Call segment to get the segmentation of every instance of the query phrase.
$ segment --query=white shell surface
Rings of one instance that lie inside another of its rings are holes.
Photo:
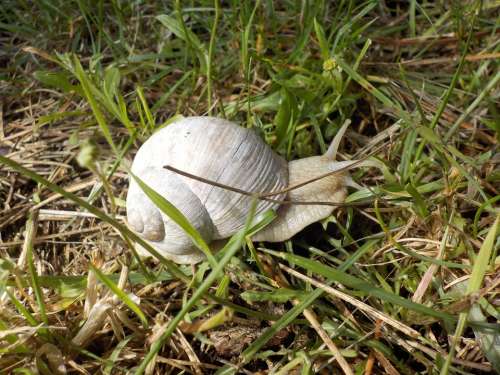
[[[130,226],[139,233],[161,252],[176,256],[186,255],[198,251],[192,242],[191,238],[175,223],[156,207],[152,201],[146,196],[135,181],[131,181],[127,199],[127,218]],[[154,166],[142,169],[140,178],[159,194],[166,198],[181,211],[206,242],[210,242],[213,238],[214,228],[209,215],[198,198],[180,178],[172,172]]]
[[[271,149],[254,131],[246,129],[226,120],[209,117],[189,117],[175,122],[153,134],[140,148],[133,162],[132,172],[148,184],[154,185],[146,172],[155,167],[155,176],[161,175],[162,184],[170,184],[172,172],[167,171],[164,166],[168,165],[189,173],[250,192],[271,192],[280,190],[288,186],[288,167],[286,161],[276,154]],[[182,176],[174,175],[195,194],[208,214],[213,224],[213,239],[228,238],[244,225],[251,203],[250,197],[207,184]],[[257,207],[257,214],[271,208],[277,209],[277,204],[260,200]],[[283,199],[285,194],[273,197],[277,199]],[[167,239],[170,234],[166,227],[165,235]],[[170,200],[169,193],[167,193],[166,199]]]

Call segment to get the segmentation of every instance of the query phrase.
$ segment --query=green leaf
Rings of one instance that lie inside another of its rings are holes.
[[[249,46],[250,44],[250,34],[252,29],[253,21],[257,9],[260,5],[260,0],[256,0],[255,4],[251,14],[247,21],[247,22],[241,35],[241,60],[243,64],[243,68],[244,74],[247,78],[249,72],[250,64]]]
[[[342,59],[338,56],[334,56],[339,66],[354,80],[368,92],[377,98],[382,103],[389,108],[394,110],[406,123],[411,123],[411,119],[408,113],[401,108],[399,104],[395,103],[363,77],[348,64]]]
[[[433,144],[438,150],[442,152],[444,151],[441,140],[438,136],[433,130],[428,127],[424,126],[419,126],[415,128],[422,137],[426,141]]]
[[[255,221],[252,225],[249,230],[248,235],[250,237],[254,234],[260,231],[260,230],[268,225],[278,216],[275,210],[269,209],[264,212],[260,214],[256,217]]]
[[[323,290],[318,288],[312,292],[305,295],[303,299],[291,309],[286,312],[283,316],[270,327],[267,329],[241,354],[242,364],[248,363],[263,345],[269,341],[276,333],[288,325],[319,297],[325,292]]]
[[[489,207],[491,208],[493,203],[498,202],[496,201],[500,200],[500,195],[491,198],[483,203],[477,210],[474,219],[473,232],[475,237],[477,237],[478,233],[478,226],[481,215],[485,209]]]
[[[32,370],[25,368],[18,368],[13,370],[13,373],[18,374],[31,375],[35,375],[35,374]]]
[[[113,98],[117,95],[121,77],[120,76],[120,72],[118,68],[114,67],[110,67],[105,70],[104,75],[104,79],[103,86],[105,95],[109,98]]]
[[[42,84],[59,89],[64,92],[80,91],[78,86],[71,84],[68,78],[67,74],[61,72],[41,71],[37,71],[33,73],[34,78],[42,83]]]
[[[193,71],[188,71],[169,88],[169,90],[164,93],[154,104],[151,109],[152,112],[156,112],[159,108],[163,106],[164,104],[177,89],[178,88],[189,78],[190,78],[193,73]]]
[[[179,20],[173,17],[166,15],[160,15],[155,18],[159,21],[168,29],[179,38],[185,41],[188,45],[188,47],[192,48],[195,52],[198,58],[201,70],[205,75],[207,71],[208,61],[208,53],[205,46],[193,32],[185,27]]]
[[[117,361],[119,357],[119,355],[123,349],[133,337],[132,335],[125,338],[117,344],[115,348],[108,358],[107,361],[108,362],[103,370],[103,374],[106,375],[110,375],[113,369],[114,365]]]
[[[318,22],[316,18],[314,18],[314,28],[316,36],[318,40],[323,61],[329,59],[329,50],[328,41],[327,41],[323,27]]]
[[[481,328],[471,327],[474,333],[479,342],[486,357],[490,362],[493,368],[500,374],[500,331],[490,328]],[[482,312],[479,304],[474,304],[469,311],[469,321],[477,323],[483,322],[485,323],[488,321],[486,316]]]
[[[257,112],[278,111],[281,101],[281,96],[280,91],[276,91],[270,94],[256,96],[249,98],[250,104],[252,111]],[[234,116],[239,109],[240,103],[234,101],[227,104],[224,108],[225,113],[230,116]],[[248,106],[245,106],[240,109],[242,110],[246,110]]]
[[[471,275],[468,282],[466,293],[469,294],[476,292],[480,289],[486,273],[490,259],[494,249],[499,229],[500,219],[500,214],[498,214],[495,221],[491,227],[485,239],[475,260],[473,260],[473,267]]]
[[[136,90],[139,99],[141,104],[141,108],[144,113],[145,113],[147,121],[147,124],[150,129],[154,129],[155,125],[155,120],[150,109],[145,97],[144,94],[143,90],[141,86],[138,86]]]
[[[497,214],[495,221],[491,227],[481,247],[478,255],[473,263],[474,264],[471,275],[469,279],[465,293],[471,298],[473,293],[476,293],[481,288],[488,266],[488,264],[494,249],[498,234],[500,222],[500,214]],[[460,338],[466,327],[469,312],[464,312],[460,314],[451,346],[451,350],[449,352],[445,362],[441,368],[440,375],[444,375],[448,374],[459,338]],[[483,350],[488,351],[490,355],[492,355],[491,350],[493,350],[493,354],[497,354],[495,347],[483,347]],[[477,311],[473,310],[476,315],[478,315]],[[491,339],[491,335],[486,337]]]
[[[44,300],[44,295],[41,288],[39,284],[38,275],[34,262],[33,251],[33,238],[36,232],[37,220],[36,216],[37,214],[33,212],[30,212],[26,227],[27,247],[26,255],[26,259],[30,276],[31,283],[36,299],[38,306],[40,316],[45,325],[49,325],[48,317],[47,317],[45,305]]]
[[[75,57],[73,62],[75,69],[75,73],[82,86],[85,96],[90,105],[95,117],[98,124],[105,138],[114,151],[115,155],[118,155],[119,153],[114,142],[107,122],[94,97],[91,82],[80,63],[80,61]]]
[[[40,116],[37,120],[36,126],[40,127],[51,122],[67,118],[67,117],[84,115],[86,113],[83,111],[66,111],[64,112],[57,112],[49,114],[50,115]]]
[[[286,89],[282,88],[280,92],[281,94],[281,102],[277,113],[274,120],[275,128],[275,132],[277,140],[277,149],[281,148],[288,138],[293,128],[293,124],[296,119],[297,103],[293,95]]]
[[[414,150],[414,146],[416,142],[417,136],[417,132],[413,129],[409,131],[409,132],[405,139],[404,144],[404,151],[401,155],[401,161],[399,167],[403,182],[407,181],[411,172],[411,163]]]
[[[5,289],[5,292],[9,298],[21,315],[25,316],[24,317],[28,322],[31,326],[35,326],[39,325],[39,324],[35,318],[18,299],[7,289]]]
[[[413,197],[414,201],[414,206],[416,207],[416,211],[418,215],[422,218],[424,218],[428,217],[429,213],[426,203],[425,199],[411,183],[408,183],[405,187],[407,192]]]

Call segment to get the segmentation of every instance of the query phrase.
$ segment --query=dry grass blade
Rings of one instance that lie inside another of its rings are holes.
[[[296,277],[312,284],[330,294],[333,296],[351,304],[360,310],[372,316],[376,319],[379,319],[399,331],[413,338],[418,338],[422,336],[417,331],[393,318],[385,314],[345,293],[305,275],[282,264],[279,264],[280,268]]]
[[[87,320],[74,338],[73,336],[72,342],[76,347],[85,348],[95,337],[96,332],[101,329],[107,316],[107,312],[115,307],[112,297],[105,298],[107,299],[97,301],[92,307],[88,314]]]
[[[21,253],[18,259],[17,265],[20,269],[24,269],[26,266],[26,259],[30,248],[33,248],[33,246],[36,242],[36,235],[38,223],[38,211],[34,210],[32,214],[27,223],[25,233],[25,238],[22,249]]]
[[[314,329],[332,353],[342,369],[343,373],[347,375],[353,375],[354,373],[350,366],[338,348],[322,327],[317,318],[316,314],[310,309],[306,308],[303,312],[304,317],[309,321]],[[295,301],[294,304],[298,304],[298,301]]]
[[[469,280],[467,285],[466,294],[469,298],[473,298],[473,294],[479,290],[483,282],[493,250],[498,238],[498,234],[500,226],[500,214],[498,214],[485,239],[478,254]],[[458,323],[452,341],[452,345],[445,362],[441,369],[441,375],[445,375],[448,374],[455,352],[458,341],[465,329],[467,322],[468,311],[460,314]]]
[[[421,303],[424,295],[431,282],[434,275],[438,268],[438,264],[431,264],[430,266],[424,274],[413,296],[412,295],[412,300],[417,303]],[[445,230],[437,256],[440,261],[444,255],[447,244],[449,227],[448,225]]]

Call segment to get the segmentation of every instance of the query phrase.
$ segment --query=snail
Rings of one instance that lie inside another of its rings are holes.
[[[244,226],[252,201],[251,197],[197,180],[166,169],[167,165],[202,178],[249,192],[274,193],[273,201],[259,200],[255,212],[256,216],[270,209],[276,210],[277,217],[268,225],[251,237],[256,241],[278,242],[287,240],[310,224],[327,217],[336,209],[334,205],[307,205],[281,204],[275,201],[316,201],[342,203],[347,195],[347,185],[353,182],[346,171],[342,171],[289,191],[282,190],[332,171],[345,169],[352,161],[335,162],[338,145],[346,126],[341,128],[325,155],[309,157],[288,162],[273,151],[265,141],[254,131],[220,118],[199,116],[184,118],[156,131],[139,149],[130,168],[133,173],[182,212],[207,243],[228,238]],[[129,227],[148,242],[165,257],[179,263],[193,264],[203,260],[205,256],[193,243],[188,235],[150,200],[131,177],[126,200],[127,220]]]

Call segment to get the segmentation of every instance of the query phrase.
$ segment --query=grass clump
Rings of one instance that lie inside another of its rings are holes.
[[[439,2],[415,1],[181,1],[168,2],[6,1],[0,7],[0,85],[2,92],[0,116],[0,367],[4,373],[106,373],[263,373],[466,374],[500,371],[498,282],[499,278],[498,142],[500,138],[498,21],[500,8],[495,1]],[[180,116],[214,114],[256,129],[277,153],[289,160],[322,153],[343,124],[351,122],[340,150],[340,160],[369,157],[379,168],[362,168],[353,173],[354,180],[366,188],[349,193],[346,206],[282,244],[250,243],[241,231],[224,249],[196,267],[178,266],[165,259],[147,264],[137,257],[132,243],[138,240],[124,223],[128,167],[138,146],[157,129]]]

